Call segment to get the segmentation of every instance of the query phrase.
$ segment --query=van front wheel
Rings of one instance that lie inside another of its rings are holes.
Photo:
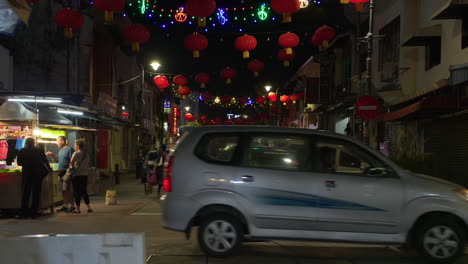
[[[239,221],[232,216],[224,214],[215,215],[210,215],[203,219],[202,220],[198,233],[198,239],[200,246],[208,255],[216,257],[225,257],[233,255],[235,251],[242,245],[243,235],[242,227]]]
[[[444,219],[436,219],[426,222],[419,228],[417,236],[417,246],[418,250],[429,263],[453,263],[460,255],[464,251],[465,243],[465,237],[462,229],[458,223],[449,217]]]

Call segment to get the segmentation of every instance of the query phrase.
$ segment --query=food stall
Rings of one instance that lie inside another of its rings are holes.
[[[36,114],[28,109],[27,106],[17,102],[4,102],[0,107],[0,208],[2,211],[21,208],[22,182],[22,176],[21,167],[17,165],[16,158],[20,149],[24,147],[25,138],[34,137],[32,128],[36,125]],[[49,174],[43,181],[41,202],[40,204],[42,209],[53,208],[52,189],[52,174]]]

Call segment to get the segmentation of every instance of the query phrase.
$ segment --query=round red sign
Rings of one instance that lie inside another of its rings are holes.
[[[370,96],[363,96],[357,101],[355,106],[356,114],[360,117],[365,120],[371,120],[377,117],[380,113],[380,104],[376,97]]]

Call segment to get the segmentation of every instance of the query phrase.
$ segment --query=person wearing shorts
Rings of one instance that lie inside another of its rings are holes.
[[[69,167],[72,156],[75,150],[67,144],[67,138],[63,136],[58,136],[56,143],[60,149],[57,156],[53,152],[48,152],[45,154],[51,156],[54,161],[59,163],[58,166],[59,184],[62,191],[63,201],[64,203],[62,208],[56,211],[61,212],[72,212],[75,210],[72,189],[71,185],[71,181],[63,181],[63,177]]]

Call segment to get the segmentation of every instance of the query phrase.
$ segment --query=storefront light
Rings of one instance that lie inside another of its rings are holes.
[[[57,112],[62,114],[77,115],[83,115],[84,113],[80,111],[76,111],[66,110],[58,109]]]
[[[42,135],[41,134],[41,130],[37,128],[38,129],[34,129],[33,131],[33,135],[38,136]]]
[[[59,98],[8,98],[8,101],[13,102],[26,102],[39,103],[61,103],[63,99]]]

